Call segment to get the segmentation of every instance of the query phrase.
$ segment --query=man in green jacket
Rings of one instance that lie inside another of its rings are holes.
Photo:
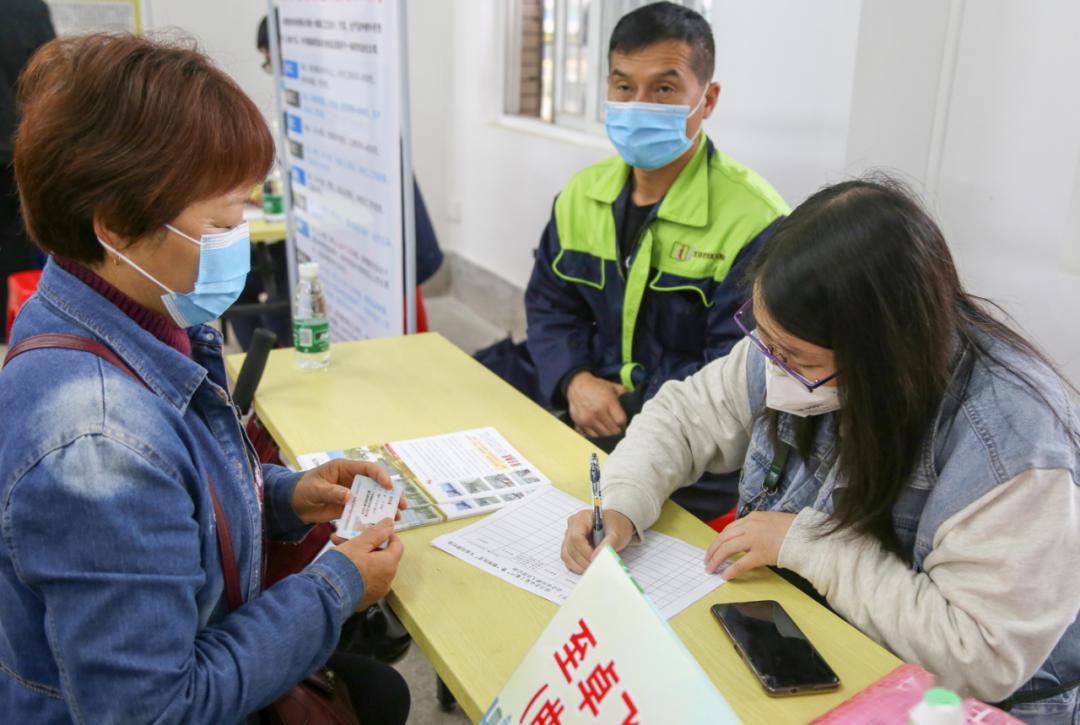
[[[558,196],[540,245],[526,295],[529,353],[536,367],[541,404],[567,409],[575,428],[608,450],[621,438],[632,415],[669,380],[681,380],[730,350],[741,336],[732,316],[748,295],[741,283],[741,270],[789,209],[777,192],[757,174],[719,151],[702,131],[702,123],[715,110],[721,87],[713,81],[715,51],[710,25],[698,12],[662,1],[629,13],[616,24],[610,43],[606,130],[619,155],[579,172]],[[680,502],[706,520],[727,510],[735,500],[730,481],[719,496],[714,487],[684,489]]]

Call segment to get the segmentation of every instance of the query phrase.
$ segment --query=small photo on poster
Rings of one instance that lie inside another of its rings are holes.
[[[509,475],[513,478],[517,485],[524,486],[529,486],[537,484],[542,480],[529,469],[521,469],[523,470],[513,471]]]
[[[470,494],[476,494],[485,493],[491,490],[489,486],[481,479],[469,479],[460,482],[461,486]]]
[[[497,474],[484,478],[494,489],[504,489],[513,488],[515,485],[514,481],[506,474]]]
[[[463,490],[461,490],[454,482],[444,482],[437,485],[436,489],[439,494],[448,498],[457,498],[465,495]]]

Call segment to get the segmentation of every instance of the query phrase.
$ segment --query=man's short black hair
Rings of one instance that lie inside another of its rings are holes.
[[[257,32],[257,50],[262,51],[268,51],[270,48],[267,17],[265,15],[260,21]]]
[[[673,40],[684,42],[691,48],[691,64],[695,73],[704,84],[712,80],[715,62],[715,46],[711,28],[707,20],[695,10],[669,2],[657,2],[642,7],[627,14],[620,19],[613,30],[609,45],[609,61],[614,52],[629,54],[661,42]]]

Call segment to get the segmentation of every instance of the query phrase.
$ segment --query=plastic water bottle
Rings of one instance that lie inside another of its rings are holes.
[[[263,210],[265,219],[272,222],[283,220],[285,216],[283,195],[284,187],[280,164],[276,161],[263,185]]]
[[[278,222],[285,220],[284,197],[284,179],[282,169],[282,154],[275,151],[275,161],[263,184],[262,206],[265,219],[269,222]],[[279,129],[278,122],[275,118],[270,124],[273,138],[277,145],[279,137]]]
[[[961,699],[956,693],[944,688],[932,688],[925,693],[922,701],[917,704],[909,713],[908,725],[964,725],[965,719],[964,707]]]
[[[299,264],[299,280],[295,297],[293,329],[296,364],[303,369],[321,369],[327,367],[330,361],[329,323],[327,318],[325,298],[319,279],[319,268],[316,262]]]

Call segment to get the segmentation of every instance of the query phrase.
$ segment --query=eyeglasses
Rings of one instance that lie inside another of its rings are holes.
[[[756,324],[753,317],[752,306],[752,300],[747,300],[734,315],[734,321],[743,334],[749,337],[751,341],[760,351],[764,355],[787,374],[791,376],[811,392],[836,377],[839,371],[833,373],[817,380],[810,380],[794,370],[776,354],[772,346],[764,343],[755,331]]]

